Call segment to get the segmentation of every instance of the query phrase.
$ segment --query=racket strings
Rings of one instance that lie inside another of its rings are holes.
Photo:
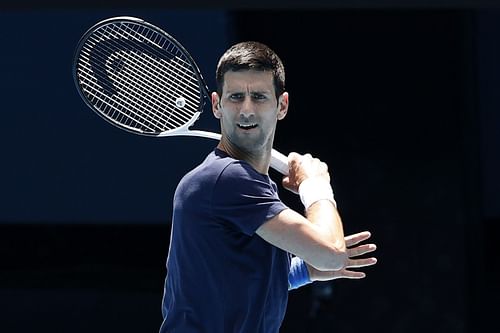
[[[144,59],[135,59],[135,63],[141,63],[141,60],[146,60]],[[143,67],[138,69],[142,70],[147,70],[148,68],[148,66],[141,66]],[[148,65],[149,65],[149,67],[153,66],[155,65],[154,61],[152,64],[151,61]],[[143,77],[146,81],[150,78],[143,76]],[[159,68],[156,70],[160,71],[164,69],[163,68]],[[141,73],[140,71],[139,73]],[[152,86],[154,86],[153,84]]]
[[[144,67],[140,66],[142,67],[138,69],[140,70],[135,72],[140,73],[141,73],[144,71],[149,71],[148,68],[148,67],[152,67],[150,66]],[[133,63],[141,63],[141,60],[145,60],[143,59],[134,59],[137,60]],[[128,87],[130,91],[139,90],[137,89]],[[139,80],[135,80],[134,84],[137,85],[138,82],[140,82]],[[150,81],[150,79],[146,77],[143,78],[147,81]],[[148,84],[153,87],[156,85],[154,84]],[[154,63],[150,63],[150,65],[154,65]],[[161,106],[157,106],[155,107],[160,107],[161,109]],[[128,54],[129,56],[132,54]],[[156,78],[158,78],[157,75]],[[124,83],[127,84],[127,82]],[[157,69],[160,70],[162,69]],[[148,73],[150,74],[152,73]],[[150,76],[152,75],[148,75]],[[144,81],[143,79],[142,81]],[[153,83],[155,83],[154,81]],[[157,81],[156,83],[158,83]],[[133,102],[135,102],[134,100]]]
[[[121,88],[120,93],[113,97],[121,101],[121,105],[126,104],[133,107],[133,110],[136,110],[139,115],[143,114],[149,116],[146,110],[144,114],[140,112],[141,108],[150,109],[154,107],[160,110],[164,110],[167,106],[168,101],[164,98],[157,98],[161,95],[162,91],[157,88],[163,84],[159,79],[152,74],[147,66],[138,71],[133,71],[129,73],[123,73],[129,75],[122,78],[120,78],[116,75],[110,74],[109,76],[114,79],[114,83]],[[167,118],[162,118],[161,113],[155,112],[152,118],[159,117],[155,120],[159,120],[162,123],[167,122]],[[147,87],[142,83],[146,78],[150,81]],[[181,125],[186,119],[180,119]],[[94,73],[103,77],[103,74],[98,74],[99,72]],[[177,116],[182,115],[181,113],[176,113]],[[116,112],[121,110],[112,110]],[[146,58],[141,61],[145,62]],[[90,75],[92,73],[86,72]],[[185,118],[188,117],[187,113]]]
[[[199,102],[201,93],[198,81],[191,70],[192,66],[189,62],[181,58],[183,53],[165,37],[150,29],[140,26],[140,32],[127,25],[121,24],[121,26],[111,25],[107,26],[88,41],[82,49],[82,57],[80,69],[87,82],[82,81],[87,93],[97,100],[95,103],[106,115],[127,126],[140,127],[149,132],[156,132],[172,129],[181,126],[190,119],[197,110],[196,106]],[[119,93],[115,94],[110,98],[102,92],[103,88],[99,86],[98,81],[112,79],[113,85],[119,88]],[[117,52],[122,48],[119,41],[124,39],[133,43],[137,52]],[[124,70],[115,71],[107,69],[105,65],[115,61],[125,61]],[[185,97],[186,105],[182,110],[175,107],[175,99],[180,96]],[[102,65],[94,68],[89,64],[92,56],[96,56]],[[155,47],[161,47],[163,51],[168,53],[173,57],[167,61],[162,61],[164,57]],[[101,41],[109,41],[116,44],[112,49]],[[143,52],[145,46],[149,46],[147,51]],[[158,109],[166,112],[157,113]],[[97,46],[105,49],[100,51]],[[150,46],[146,42],[155,46]]]
[[[192,65],[188,61],[184,59],[183,53],[172,43],[164,37],[153,31],[149,30],[149,33],[155,37],[155,39],[147,38],[147,40],[159,46],[163,50],[171,55],[174,62],[176,66],[180,66],[182,70],[175,71],[172,73],[169,66],[162,68],[156,67],[160,73],[165,69],[173,74],[165,77],[168,80],[174,78],[185,82],[177,82],[177,88],[185,86],[183,87],[189,88],[193,87],[193,98],[199,98],[199,86],[198,82],[195,77],[194,71],[192,69]],[[161,57],[158,49],[152,49],[152,51]],[[129,32],[130,35],[133,36],[128,30],[135,31],[129,27],[126,27],[125,31]],[[164,42],[162,44],[158,44],[156,41],[158,38]],[[142,31],[147,29],[145,27],[141,27]],[[179,75],[179,73],[183,73],[188,75]],[[175,53],[171,51],[175,49]],[[152,63],[153,67],[156,63]],[[186,79],[189,77],[191,80]],[[124,37],[128,37],[126,34]],[[164,45],[167,44],[167,47]],[[169,50],[170,47],[172,50]]]
[[[83,69],[81,70],[86,73],[91,80],[91,83],[87,84],[86,87],[93,90],[88,92],[92,95],[93,98],[100,100],[101,103],[96,105],[100,108],[99,109],[105,112],[114,119],[123,123],[124,121],[122,118],[130,115],[133,118],[137,120],[137,116],[142,120],[144,120],[149,124],[141,123],[148,130],[155,131],[151,126],[156,126],[159,121],[149,121],[149,118],[146,112],[142,113],[140,110],[136,110],[136,114],[127,113],[123,113],[123,105],[132,105],[135,109],[139,108],[136,100],[142,96],[137,96],[137,91],[131,90],[122,83],[118,82],[115,82],[115,86],[118,83],[120,90],[123,94],[115,95],[112,99],[103,95],[99,88],[99,84],[96,80],[107,80],[108,76],[105,68],[93,68],[93,70],[88,66],[87,70]],[[90,63],[90,50],[87,54],[86,62]],[[108,59],[100,59],[104,62]],[[142,117],[142,114],[146,115],[146,118]],[[107,108],[102,107],[103,103]],[[141,99],[147,101],[147,98]],[[84,81],[81,85],[85,85]],[[133,122],[133,119],[128,119]],[[82,53],[86,53],[83,50]]]
[[[192,69],[192,65],[184,59],[182,59],[183,54],[179,50],[177,47],[162,36],[153,31],[149,31],[156,39],[147,38],[152,42],[162,47],[163,50],[172,55],[172,61],[175,65],[175,67],[182,67],[182,71],[177,70],[173,71],[171,70],[173,66],[166,66],[158,67],[157,64],[161,65],[161,63],[150,62],[149,65],[157,69],[157,73],[162,74],[159,81],[171,81],[173,78],[179,82],[169,82],[170,84],[165,87],[173,88],[187,88],[190,93],[193,98],[198,99],[200,96],[200,91],[198,82],[195,78],[194,73]],[[157,44],[156,41],[157,37],[164,42],[161,44]],[[186,89],[182,91],[176,91],[177,94],[185,94]],[[188,74],[188,77],[192,80],[187,80],[185,75],[178,75],[181,73]],[[171,75],[164,75],[164,71],[168,72]],[[174,54],[169,48],[177,51]],[[146,30],[143,26],[142,30]],[[188,88],[192,88],[191,92]],[[158,50],[153,50],[157,52],[158,54]],[[167,47],[164,46],[168,43]],[[176,85],[172,84],[176,83]]]
[[[98,84],[86,84],[83,81],[81,84],[94,105],[100,112],[125,125],[132,125],[127,123],[128,120],[141,126],[148,131],[156,131],[159,124],[155,117],[150,116],[144,104],[139,106],[137,102],[137,94],[133,94],[129,92],[115,95],[112,99],[104,95],[98,87],[95,86]],[[92,72],[87,71],[87,75],[92,75]],[[123,88],[123,84],[120,84],[121,88]],[[141,107],[143,110],[141,113]]]

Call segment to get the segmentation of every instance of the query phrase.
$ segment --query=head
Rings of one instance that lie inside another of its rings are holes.
[[[217,92],[221,97],[224,84],[224,77],[227,71],[242,71],[247,70],[264,71],[268,71],[272,73],[276,98],[278,99],[281,94],[285,92],[285,70],[282,62],[276,53],[267,46],[261,43],[252,41],[237,43],[229,48],[221,57],[217,66],[216,73]]]
[[[221,144],[228,150],[236,150],[245,154],[263,155],[271,150],[277,121],[284,118],[288,109],[288,94],[285,90],[285,77],[284,66],[275,52],[265,45],[257,42],[242,42],[231,47],[221,57],[216,70],[217,92],[212,93],[212,105],[214,116],[220,120],[222,135]]]

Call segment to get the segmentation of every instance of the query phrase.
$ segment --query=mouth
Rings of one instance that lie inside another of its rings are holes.
[[[257,127],[258,125],[254,123],[249,123],[247,124],[237,124],[237,126],[241,129],[245,130],[249,130]]]

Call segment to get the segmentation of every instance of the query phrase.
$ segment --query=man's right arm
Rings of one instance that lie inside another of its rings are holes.
[[[338,214],[332,212],[333,207],[328,207],[331,203],[318,201],[310,207],[308,216],[313,216],[315,220],[309,220],[297,212],[291,209],[285,209],[277,215],[263,224],[257,229],[256,233],[266,241],[283,250],[293,254],[301,258],[310,265],[319,270],[340,270],[344,268],[347,262],[347,256],[345,242],[341,241],[332,240],[331,234],[332,228],[328,227],[328,224],[320,219],[331,219]]]
[[[308,264],[319,270],[340,270],[344,268],[348,259],[344,237],[342,223],[332,196],[324,195],[320,193],[331,191],[330,180],[326,164],[308,155],[301,156],[293,153],[289,155],[290,174],[283,179],[283,185],[292,192],[300,193],[302,201],[307,205],[305,213],[306,217],[290,209],[285,210],[266,222],[257,229],[257,234],[268,242],[303,259]]]

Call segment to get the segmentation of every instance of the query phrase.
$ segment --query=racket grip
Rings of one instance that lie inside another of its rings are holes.
[[[279,172],[283,175],[288,175],[289,171],[288,161],[288,157],[277,151],[277,150],[273,149],[272,152],[271,156],[271,160],[270,167]]]

